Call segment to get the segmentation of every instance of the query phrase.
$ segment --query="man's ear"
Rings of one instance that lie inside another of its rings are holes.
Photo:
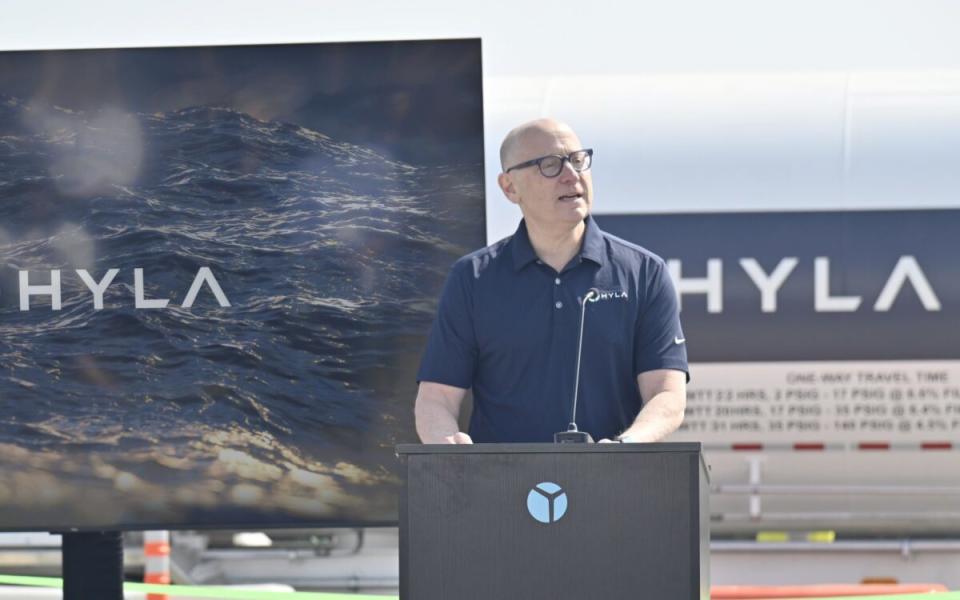
[[[499,186],[506,197],[514,204],[519,204],[519,199],[512,177],[506,173],[500,173],[497,180]]]

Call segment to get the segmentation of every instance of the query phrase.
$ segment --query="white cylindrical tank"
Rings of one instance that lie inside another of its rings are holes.
[[[584,144],[594,148],[595,211],[599,213],[651,213],[960,207],[960,71],[907,72],[715,73],[705,74],[542,77],[488,77],[485,83],[488,237],[491,242],[513,232],[520,212],[504,198],[497,185],[499,143],[510,128],[532,118],[550,115],[572,124]]]

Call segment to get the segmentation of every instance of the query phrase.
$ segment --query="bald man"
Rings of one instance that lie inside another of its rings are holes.
[[[499,185],[508,200],[520,208],[523,218],[515,234],[455,262],[444,287],[418,375],[419,388],[415,408],[417,433],[424,443],[549,442],[570,423],[575,386],[579,389],[575,423],[599,442],[651,442],[660,440],[678,427],[683,419],[688,371],[685,338],[680,325],[678,300],[663,260],[648,250],[601,231],[590,214],[594,198],[590,168],[593,156],[569,126],[550,118],[522,124],[508,133],[501,146]],[[468,390],[473,390],[474,407],[468,433],[459,431],[459,409]],[[586,303],[580,382],[576,382],[577,348],[582,304],[590,289],[596,290]]]

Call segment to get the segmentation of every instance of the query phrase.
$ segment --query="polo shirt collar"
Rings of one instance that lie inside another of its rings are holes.
[[[597,264],[602,266],[604,264],[605,250],[605,244],[602,232],[592,217],[589,214],[585,220],[586,227],[580,256]]]
[[[579,256],[600,265],[604,265],[604,244],[602,232],[589,214],[585,220],[586,227],[581,250]],[[512,250],[513,263],[515,271],[518,271],[538,258],[532,246],[524,219],[521,221],[513,237]]]

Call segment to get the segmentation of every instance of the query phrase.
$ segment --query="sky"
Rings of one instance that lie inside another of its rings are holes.
[[[228,3],[205,0],[169,0],[162,2],[119,0],[89,0],[81,3],[64,0],[4,0],[0,32],[0,47],[11,49],[331,41],[478,36],[484,38],[485,72],[488,76],[664,72],[716,70],[780,70],[953,68],[960,64],[960,36],[954,35],[960,19],[960,4],[952,0],[728,0],[550,1],[474,2],[427,0],[335,2],[331,0],[234,0]]]

